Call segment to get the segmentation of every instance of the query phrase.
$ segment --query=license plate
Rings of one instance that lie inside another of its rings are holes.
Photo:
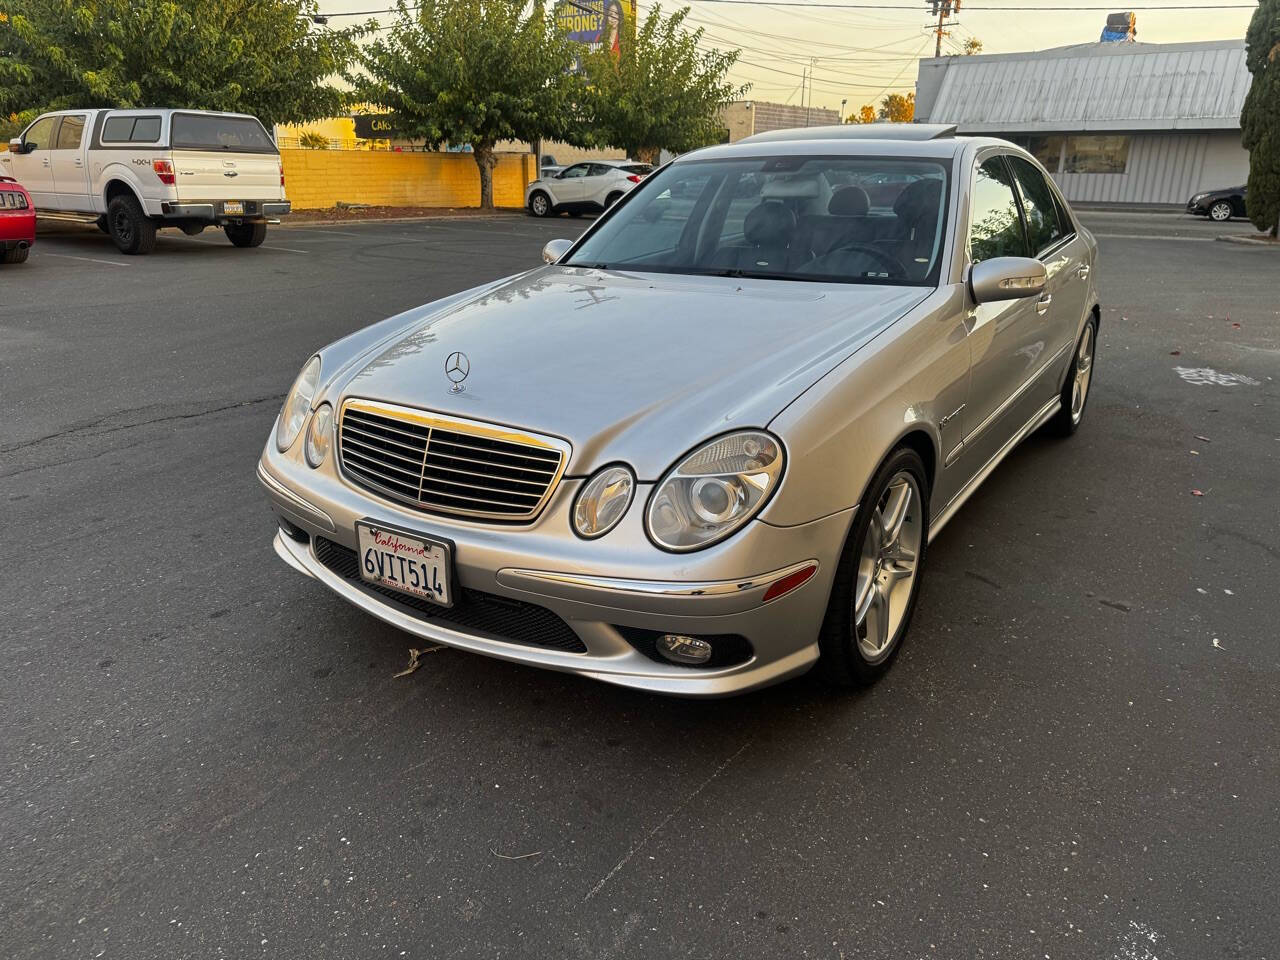
[[[223,211],[224,215],[243,215],[244,211],[244,207],[243,202],[237,201],[233,202],[223,202]]]
[[[450,577],[451,548],[449,544],[372,523],[357,522],[356,527],[361,578],[365,581],[447,607],[452,605]]]

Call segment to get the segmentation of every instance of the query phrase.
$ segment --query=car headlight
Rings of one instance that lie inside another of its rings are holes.
[[[323,403],[316,410],[312,417],[307,433],[305,445],[305,455],[307,463],[313,468],[321,467],[328,454],[331,446],[333,409],[329,403]]]
[[[1202,201],[1208,197],[1208,193],[1196,194],[1198,195],[1193,196],[1192,201],[1194,203]]]
[[[282,452],[288,451],[296,440],[308,415],[319,381],[321,363],[319,356],[314,356],[303,368],[287,395],[280,415],[276,441],[278,450]]]
[[[634,496],[635,480],[630,468],[616,464],[600,469],[584,486],[577,496],[573,512],[573,525],[576,532],[584,538],[592,539],[602,536],[618,524],[626,512]]]
[[[666,550],[681,552],[699,549],[727,537],[757,513],[780,481],[784,460],[781,443],[770,434],[759,431],[745,431],[720,437],[706,443],[681,460],[661,481],[650,500],[646,516],[647,530],[656,544]]]

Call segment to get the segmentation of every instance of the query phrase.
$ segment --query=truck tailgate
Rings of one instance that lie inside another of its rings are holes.
[[[281,185],[281,170],[279,156],[272,154],[179,150],[172,150],[172,160],[175,172],[177,199],[181,202],[212,200],[284,200],[284,191]]]

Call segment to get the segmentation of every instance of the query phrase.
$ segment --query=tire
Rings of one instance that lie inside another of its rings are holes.
[[[1089,396],[1094,362],[1097,350],[1097,320],[1092,316],[1085,325],[1072,358],[1061,393],[1061,408],[1047,423],[1048,432],[1065,437],[1073,435],[1078,429],[1082,421]]]
[[[531,214],[536,217],[542,218],[550,216],[553,212],[553,207],[549,197],[544,191],[536,191],[530,196],[529,209]]]
[[[156,242],[156,224],[146,216],[137,200],[130,194],[124,194],[116,197],[109,202],[106,216],[110,235],[117,248],[126,255],[140,255],[152,252]]]
[[[1229,220],[1234,214],[1233,208],[1230,200],[1216,200],[1211,204],[1208,215],[1212,221],[1219,222],[1224,222]]]
[[[6,264],[20,264],[27,261],[29,254],[30,247],[13,247],[0,254],[0,261]]]
[[[918,598],[928,543],[928,482],[923,461],[915,450],[902,446],[889,455],[870,482],[837,567],[828,607],[819,637],[820,655],[819,666],[828,681],[839,687],[869,686],[885,674],[900,650]],[[885,535],[886,514],[897,530],[890,538]]]
[[[605,204],[605,209],[611,208],[616,202],[622,198],[623,194],[622,192],[613,192],[607,196]]]
[[[110,229],[108,224],[107,217],[104,215],[97,218],[95,224],[100,231],[110,236]]]
[[[265,240],[267,229],[267,223],[256,222],[237,224],[229,224],[224,227],[224,231],[227,237],[234,246],[241,248],[254,248],[260,246]]]

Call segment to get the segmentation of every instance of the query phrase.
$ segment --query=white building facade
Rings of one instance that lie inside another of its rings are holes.
[[[920,62],[916,93],[916,121],[956,124],[960,134],[1000,135],[1025,147],[1045,165],[1070,201],[1125,204],[1183,204],[1196,192],[1242,185],[1248,177],[1248,152],[1240,145],[1240,111],[1250,83],[1242,40],[1174,44],[1094,43],[1026,53],[927,59]]]

